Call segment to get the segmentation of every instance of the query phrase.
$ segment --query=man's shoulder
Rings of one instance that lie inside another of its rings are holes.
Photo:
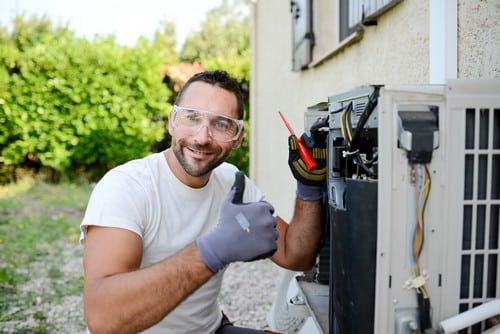
[[[132,168],[143,165],[158,161],[158,158],[161,158],[161,153],[153,153],[146,156],[133,159],[123,163],[123,164],[117,166],[116,168],[120,169],[121,168]]]
[[[108,182],[135,182],[142,183],[155,177],[156,171],[159,169],[154,167],[157,166],[158,161],[159,153],[154,153],[142,158],[135,159],[128,161],[109,170],[103,177],[100,181],[108,180]]]
[[[142,171],[146,169],[150,169],[150,167],[158,162],[160,157],[160,153],[154,153],[143,157],[127,161],[122,164],[117,166],[110,170],[110,172],[120,172],[131,173],[138,172]]]

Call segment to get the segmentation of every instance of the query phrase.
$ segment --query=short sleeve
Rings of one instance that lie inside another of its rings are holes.
[[[139,182],[129,175],[120,171],[112,170],[105,175],[96,185],[91,194],[81,225],[81,232],[80,241],[84,241],[87,226],[92,226],[115,227],[129,230],[137,234],[142,238],[144,229],[143,222],[147,214],[147,195],[144,189]]]

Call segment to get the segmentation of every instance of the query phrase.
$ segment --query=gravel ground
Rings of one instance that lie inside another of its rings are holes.
[[[219,302],[223,310],[235,325],[257,329],[269,329],[266,318],[278,290],[278,286],[281,281],[285,270],[279,267],[269,260],[262,260],[249,263],[235,263],[230,265],[225,274],[220,297]]]
[[[263,260],[249,263],[235,263],[230,265],[225,275],[219,301],[224,311],[236,326],[248,327],[258,329],[264,329],[268,328],[266,317],[277,291],[277,286],[281,281],[284,271],[269,260]],[[29,313],[36,314],[35,310],[46,315],[46,323],[55,324],[58,329],[49,333],[82,334],[86,332],[83,320],[81,296],[69,296],[54,302],[43,299],[48,297],[35,297],[33,308]],[[26,269],[33,278],[21,286],[22,295],[51,296],[47,291],[51,287],[51,282],[45,261],[33,263]],[[58,283],[63,285],[65,281],[78,279],[82,274],[82,267],[81,258],[82,250],[80,246],[76,247],[68,245],[63,252],[61,267],[63,274]],[[0,322],[0,333],[45,333],[36,330],[36,320],[33,316],[23,321]],[[19,311],[13,308],[12,313]]]

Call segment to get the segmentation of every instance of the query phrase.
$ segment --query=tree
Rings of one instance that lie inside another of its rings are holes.
[[[152,42],[149,42],[145,37],[141,38],[139,43],[138,43],[137,47],[145,47],[150,48],[154,50],[159,53],[159,56],[163,63],[164,64],[173,64],[178,62],[178,58],[176,50],[176,46],[177,42],[175,25],[172,21],[166,20],[161,23],[161,27],[157,29],[154,35]]]
[[[227,71],[242,83],[247,83],[250,75],[250,22],[248,5],[243,0],[223,0],[222,4],[208,12],[206,19],[202,24],[201,30],[188,36],[183,46],[179,57],[181,61],[184,61],[192,63],[197,62],[207,69],[223,69]]]

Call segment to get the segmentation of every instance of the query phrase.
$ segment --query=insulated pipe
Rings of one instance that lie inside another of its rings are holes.
[[[500,299],[495,299],[478,306],[467,311],[440,322],[440,326],[443,333],[453,333],[489,318],[494,316],[500,313]]]

